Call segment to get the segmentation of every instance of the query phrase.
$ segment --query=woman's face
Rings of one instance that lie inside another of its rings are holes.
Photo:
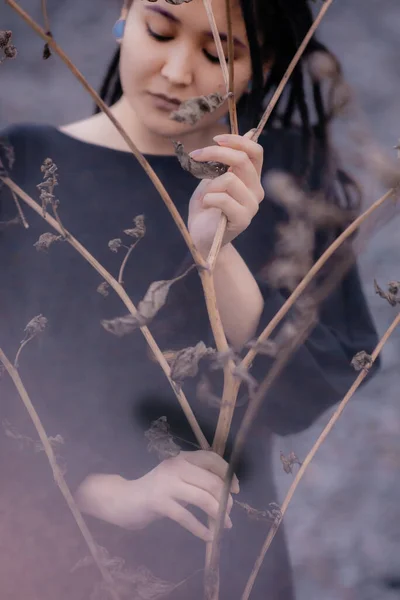
[[[196,0],[180,5],[172,5],[162,0],[155,3],[144,0],[134,0],[129,12],[121,49],[120,76],[125,99],[143,125],[159,135],[169,137],[206,128],[212,128],[227,111],[227,102],[213,113],[206,116],[195,126],[175,122],[169,118],[169,114],[176,106],[164,104],[153,94],[160,94],[183,102],[191,97],[207,95],[215,91],[225,94],[225,85],[203,0]],[[247,36],[238,0],[232,7],[233,35],[235,39],[234,56],[234,77],[236,102],[246,89],[251,76],[251,62]],[[225,5],[225,0],[213,0],[212,7],[226,57],[229,56],[225,39],[227,31]]]

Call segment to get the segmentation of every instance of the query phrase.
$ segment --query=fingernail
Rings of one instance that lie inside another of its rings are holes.
[[[195,150],[189,153],[189,156],[194,157],[199,156],[202,152],[202,150],[200,149],[196,150]]]
[[[221,142],[226,142],[229,140],[230,136],[225,134],[221,134],[214,137],[213,138],[214,141]]]

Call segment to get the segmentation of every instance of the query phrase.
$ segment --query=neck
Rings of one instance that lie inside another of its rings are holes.
[[[140,121],[137,116],[124,97],[124,96],[110,108],[111,112],[123,127],[142,154],[167,155],[174,155],[175,153],[172,143],[172,138],[162,136],[144,126]],[[213,144],[212,137],[221,133],[229,133],[229,127],[222,120],[208,128],[204,128],[199,131],[182,135],[177,133],[176,139],[183,143],[187,152],[212,144]],[[123,151],[129,151],[129,147],[107,116],[102,112],[91,118],[96,120],[95,126],[96,134],[99,144],[108,146]]]

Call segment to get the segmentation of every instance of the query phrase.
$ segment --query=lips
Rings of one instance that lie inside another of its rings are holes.
[[[150,94],[153,96],[157,98],[159,98],[172,105],[179,106],[181,103],[182,102],[178,99],[169,97],[163,94]]]

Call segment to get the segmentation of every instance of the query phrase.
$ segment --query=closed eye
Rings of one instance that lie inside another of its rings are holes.
[[[149,35],[151,37],[155,39],[160,42],[166,42],[170,41],[174,39],[172,36],[163,36],[156,33],[147,25],[146,28]],[[203,53],[209,61],[215,64],[219,64],[219,60],[218,56],[215,56],[209,53],[207,50],[203,49]],[[228,62],[228,58],[225,58],[226,62]]]

